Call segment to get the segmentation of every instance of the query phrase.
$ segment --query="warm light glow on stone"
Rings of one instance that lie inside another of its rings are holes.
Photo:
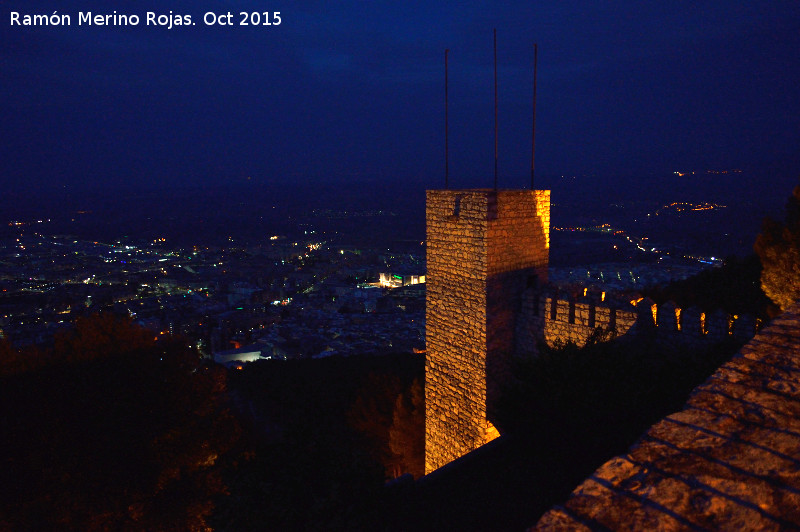
[[[500,436],[499,432],[493,424],[487,420],[487,426],[485,436],[485,442],[487,443],[494,440]]]
[[[508,358],[514,347],[516,317],[520,306],[512,303],[532,283],[546,282],[549,256],[550,191],[473,189],[469,190],[428,190],[426,204],[427,257],[426,294],[426,409],[425,472],[429,473],[478,448],[500,434],[489,424],[487,415],[498,396],[500,383],[508,370]]]

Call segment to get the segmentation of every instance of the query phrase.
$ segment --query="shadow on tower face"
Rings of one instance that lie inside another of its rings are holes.
[[[516,328],[522,305],[522,294],[532,284],[546,282],[549,257],[549,191],[498,191],[496,215],[489,223],[488,248],[488,267],[486,283],[486,351],[487,417],[490,421],[494,419],[494,411],[499,399],[500,391],[510,375],[510,365],[516,344]]]
[[[426,368],[426,472],[431,471],[477,448],[487,441],[490,415],[508,371],[515,343],[515,325],[521,306],[522,292],[533,282],[546,281],[549,252],[549,191],[479,189],[475,190],[432,190],[427,192],[426,219],[427,223]]]

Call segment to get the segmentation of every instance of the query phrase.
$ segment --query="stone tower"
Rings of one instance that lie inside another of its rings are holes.
[[[550,191],[472,189],[468,190],[428,190],[426,201],[427,248],[426,309],[426,411],[425,468],[428,473],[464,455],[496,437],[497,433],[489,420],[514,347],[515,320],[520,309],[520,296],[527,286],[546,281],[549,253]]]

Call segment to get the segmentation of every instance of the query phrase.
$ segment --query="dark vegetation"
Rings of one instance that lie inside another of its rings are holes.
[[[21,350],[0,339],[0,443],[0,479],[4,488],[0,503],[0,530],[56,529],[63,530],[269,530],[374,528],[386,510],[385,481],[407,472],[419,477],[423,473],[424,393],[422,386],[423,356],[410,354],[253,363],[240,372],[205,362],[179,338],[154,334],[113,315],[97,315],[79,320],[75,328],[57,337],[53,347]]]
[[[500,423],[517,433],[525,433],[549,426],[564,435],[589,431],[599,437],[595,442],[608,442],[610,446],[628,445],[644,430],[666,414],[681,409],[691,391],[737,351],[741,344],[732,340],[713,345],[683,346],[679,348],[659,341],[655,336],[612,342],[597,342],[580,349],[571,343],[555,348],[544,347],[538,359],[517,361],[516,380],[505,393]]]
[[[663,417],[682,408],[692,389],[700,384],[739,349],[739,344],[731,341],[712,346],[678,349],[656,342],[654,338],[643,338],[634,342],[596,343],[580,349],[571,344],[554,349],[543,347],[540,358],[519,362],[515,370],[516,382],[507,389],[496,422],[508,429],[506,435],[451,467],[425,478],[396,501],[398,505],[391,521],[397,529],[521,530],[533,525],[546,510],[565,500],[571,491],[605,461],[626,451],[646,429]]]
[[[233,375],[230,381],[246,411],[254,412],[251,425],[260,432],[255,457],[230,478],[231,496],[219,505],[213,523],[218,529],[329,529],[436,530],[440,529],[497,530],[522,529],[533,524],[543,512],[561,501],[605,460],[622,453],[653,423],[682,407],[691,391],[740,348],[733,340],[710,346],[676,349],[646,337],[633,342],[593,343],[582,350],[569,343],[556,349],[543,347],[540,358],[518,363],[515,381],[507,390],[496,422],[509,429],[506,437],[422,481],[383,482],[422,465],[423,419],[401,413],[406,409],[421,414],[421,359],[402,355],[377,357],[257,363]],[[409,466],[397,449],[408,449],[418,465]],[[395,422],[405,416],[407,424]]]
[[[754,247],[763,265],[763,270],[761,276],[761,284],[766,294],[780,309],[784,310],[800,299],[800,186],[796,186],[787,202],[783,223],[766,217],[762,225],[762,230],[757,239]]]
[[[384,483],[404,472],[419,476],[423,468],[424,409],[421,357],[407,354],[255,363],[240,372],[207,365],[178,338],[158,337],[117,318],[98,316],[82,320],[74,331],[60,336],[52,349],[22,353],[1,342],[2,462],[0,469],[5,494],[0,500],[0,529],[133,530],[196,530],[208,527],[223,530],[368,529],[513,529],[532,525],[543,511],[560,501],[604,460],[624,451],[650,424],[681,407],[689,392],[739,347],[730,343],[696,350],[674,350],[647,339],[631,343],[597,343],[581,350],[572,345],[544,350],[540,358],[521,363],[497,418],[509,430],[509,435],[456,465],[415,484],[408,480],[388,486]]]
[[[95,316],[79,320],[75,329],[58,337],[53,348],[20,353],[7,344],[0,346],[0,404],[3,410],[0,419],[0,530],[202,530],[214,508],[214,498],[226,492],[221,473],[236,464],[242,432],[227,406],[226,372],[220,367],[204,365],[196,352],[174,337],[153,338],[153,334],[114,316]]]
[[[687,279],[673,282],[664,287],[653,287],[643,291],[643,295],[648,296],[660,305],[671,300],[684,309],[694,306],[708,313],[720,309],[728,313],[737,315],[748,314],[763,320],[774,316],[779,310],[765,294],[761,287],[762,266],[758,256],[752,254],[742,259],[734,256],[727,259],[722,267],[709,269]]]
[[[252,459],[245,465],[229,472],[230,496],[220,503],[214,518],[214,527],[227,530],[359,529],[377,527],[388,503],[383,486],[385,481],[403,473],[421,475],[423,471],[424,401],[422,386],[423,356],[407,354],[393,354],[384,356],[334,357],[316,360],[266,361],[251,364],[231,375],[231,386],[241,410],[249,414],[249,425],[257,436]]]

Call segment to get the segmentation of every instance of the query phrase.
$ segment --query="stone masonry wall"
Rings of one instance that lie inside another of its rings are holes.
[[[494,405],[499,395],[499,387],[508,380],[511,358],[514,353],[516,341],[516,325],[522,309],[522,296],[527,288],[535,288],[546,283],[549,260],[549,231],[550,191],[520,191],[502,191],[498,198],[497,216],[489,222],[487,289],[487,412],[489,419],[493,418]]]
[[[572,342],[581,348],[598,327],[610,338],[632,337],[643,334],[656,334],[659,341],[683,345],[718,341],[730,335],[746,341],[756,334],[759,324],[756,319],[748,315],[732,315],[719,311],[707,314],[696,308],[682,309],[671,302],[658,306],[648,298],[635,301],[602,301],[599,293],[589,292],[582,296],[570,296],[555,289],[529,288],[523,294],[517,329],[517,354],[535,354],[536,343],[543,341],[552,347],[560,343]]]
[[[491,404],[496,389],[495,382],[505,374],[507,361],[515,344],[516,323],[521,305],[521,295],[527,285],[546,278],[549,242],[549,191],[441,190],[429,190],[426,203],[427,247],[426,311],[426,474],[481,446],[492,438],[492,428],[487,419],[487,403]]]

